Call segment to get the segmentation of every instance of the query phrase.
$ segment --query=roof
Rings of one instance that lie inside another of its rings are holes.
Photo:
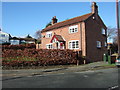
[[[31,38],[22,38],[12,37],[11,40],[20,40],[31,41],[35,41],[37,39]]]
[[[57,23],[56,23],[52,25],[47,27],[40,32],[43,32],[50,31],[50,30],[62,27],[64,26],[73,24],[79,22],[84,21],[90,17],[92,14],[93,16],[93,13],[90,13],[80,16],[70,19]]]
[[[51,43],[54,38],[58,39],[56,40],[59,41],[63,42],[64,40],[61,35],[54,35],[51,40],[52,41],[50,41]]]
[[[9,36],[9,34],[5,32],[1,31],[0,30],[0,34],[4,34]]]

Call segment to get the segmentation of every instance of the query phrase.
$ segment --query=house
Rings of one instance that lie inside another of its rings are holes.
[[[106,44],[107,46],[107,40],[106,33],[107,28],[106,26],[100,17],[98,13],[98,7],[96,3],[94,2],[93,1],[91,8],[91,13],[90,13],[80,16],[70,19],[61,22],[57,22],[57,19],[55,15],[52,19],[52,25],[45,28],[41,31],[42,38],[41,39],[41,48],[44,49],[69,49],[77,51],[80,51],[82,56],[84,56],[89,60],[92,62],[93,61],[99,61],[103,59],[103,54],[106,53],[107,49]]]
[[[36,43],[36,39],[35,39],[28,35],[28,36],[24,38],[12,37],[10,40],[11,45],[26,44],[26,43],[31,44],[35,44]]]
[[[11,42],[9,40],[11,36],[10,35],[10,34],[3,32],[0,28],[0,44],[9,44]]]

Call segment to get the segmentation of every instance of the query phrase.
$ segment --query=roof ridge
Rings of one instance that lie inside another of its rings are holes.
[[[62,24],[60,23],[68,22],[77,18],[83,17],[89,15],[91,15],[87,17],[89,17],[94,14],[92,13],[89,13],[79,16],[66,20],[56,23],[50,26],[45,28],[42,30],[43,32],[47,29],[48,29],[52,28],[52,30],[54,26],[57,25]],[[85,20],[87,19],[86,17]],[[84,20],[79,20],[82,21]],[[64,25],[63,24],[63,26],[64,26]]]
[[[79,16],[66,20],[59,22],[58,23],[64,22],[67,21],[80,17],[91,14],[93,13],[89,13]],[[55,24],[57,24],[56,22]]]
[[[76,18],[80,17],[91,14],[93,13],[89,13],[87,14],[86,14],[79,16],[66,20],[56,23],[50,26],[50,27],[56,24],[57,24],[68,21]]]

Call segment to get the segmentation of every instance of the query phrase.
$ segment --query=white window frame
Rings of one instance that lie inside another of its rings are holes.
[[[97,41],[97,48],[101,48],[102,46],[101,45],[101,41]]]
[[[68,47],[69,49],[79,49],[79,40],[72,40],[68,42]],[[73,48],[73,45],[75,45],[75,47]],[[78,42],[78,45],[75,43]],[[70,43],[71,43],[71,44],[70,45]],[[76,44],[73,44],[74,43]]]
[[[52,32],[46,32],[46,38],[51,38],[52,36]]]
[[[69,29],[69,33],[77,33],[78,31],[78,25],[73,25],[75,26],[70,26]]]
[[[49,49],[53,49],[53,45],[50,43],[51,44],[46,44],[46,48]]]
[[[106,35],[106,32],[104,28],[100,29],[102,30],[102,34],[105,35]]]

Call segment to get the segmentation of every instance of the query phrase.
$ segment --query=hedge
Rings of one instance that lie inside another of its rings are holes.
[[[36,48],[36,44],[22,44],[18,45],[2,45],[2,50],[9,49],[18,50],[19,49],[23,50],[27,48],[29,49],[33,49],[34,48],[35,49]]]
[[[2,49],[2,66],[6,68],[6,67],[10,68],[8,67],[19,67],[34,66],[42,66],[57,65],[63,65],[76,64],[78,59],[77,57],[77,53],[75,51],[66,49],[62,50],[58,49],[33,49],[35,48],[31,49],[27,49],[29,48],[25,49],[25,48],[23,49],[24,48],[18,49],[18,48],[16,49],[11,46],[11,47],[8,47],[11,48],[13,49],[9,49],[5,47],[6,48]]]

